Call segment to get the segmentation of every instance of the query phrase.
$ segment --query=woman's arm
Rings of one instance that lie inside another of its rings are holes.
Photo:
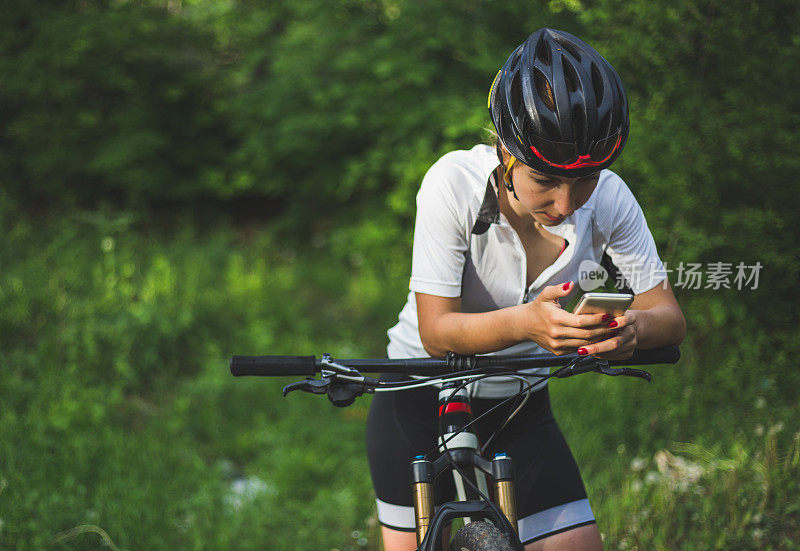
[[[533,302],[482,313],[464,313],[460,311],[461,299],[416,293],[417,308],[420,336],[425,349],[432,357],[440,357],[451,351],[460,354],[477,354],[498,351],[522,342],[532,341],[557,355],[569,353],[611,334],[613,330],[607,327],[602,314],[577,315],[564,311],[557,300],[573,291],[574,284],[570,283],[546,287]]]
[[[625,359],[631,356],[635,349],[647,349],[674,344],[680,344],[686,335],[686,323],[682,312],[676,301],[670,285],[666,280],[666,285],[660,283],[651,289],[636,296],[630,310],[623,316],[613,319],[608,325],[617,333],[610,338],[585,347],[588,353],[608,359]]]

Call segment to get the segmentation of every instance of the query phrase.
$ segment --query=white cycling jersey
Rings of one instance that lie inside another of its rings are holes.
[[[461,297],[462,312],[480,313],[532,301],[545,286],[579,281],[582,261],[589,260],[599,263],[606,251],[635,294],[649,290],[665,279],[666,274],[641,208],[623,180],[609,169],[602,171],[597,185],[588,202],[557,226],[545,226],[546,230],[565,239],[568,245],[560,256],[526,288],[527,260],[521,240],[499,209],[494,171],[499,164],[494,148],[478,144],[473,149],[450,152],[437,161],[425,175],[418,193],[411,276],[407,303],[400,313],[398,323],[387,332],[390,340],[387,350],[389,358],[429,357],[420,340],[415,296],[416,292],[445,297]],[[473,395],[485,398],[496,398],[511,395],[519,390],[519,380],[507,378],[493,378],[474,383]],[[500,354],[548,353],[534,342],[526,342],[495,353]],[[566,305],[571,296],[561,299]]]

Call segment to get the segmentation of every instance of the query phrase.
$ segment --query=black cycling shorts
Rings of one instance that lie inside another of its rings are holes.
[[[506,452],[514,460],[516,472],[515,484],[520,538],[524,544],[574,528],[595,522],[577,465],[551,412],[548,390],[544,388],[533,393],[525,406],[492,442],[485,455],[492,458],[496,452]],[[376,393],[371,404],[367,424],[367,449],[371,474],[377,498],[379,522],[395,530],[413,531],[415,527],[411,489],[409,479],[409,464],[414,457],[435,450],[438,433],[438,387],[423,387],[405,391]],[[512,407],[510,402],[477,422],[473,426],[482,444],[505,421]],[[455,489],[452,475],[447,471],[436,479],[435,492],[437,504],[455,500]],[[502,400],[471,398],[471,406],[476,418]],[[381,380],[404,380],[404,376],[384,375]]]

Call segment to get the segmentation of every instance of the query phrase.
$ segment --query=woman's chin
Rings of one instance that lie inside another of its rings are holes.
[[[542,213],[537,213],[536,218],[539,223],[545,226],[556,226],[562,223],[566,218],[555,218],[551,217],[546,214]]]

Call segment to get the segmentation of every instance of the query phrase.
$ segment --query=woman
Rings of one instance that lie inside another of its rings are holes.
[[[390,330],[389,357],[443,356],[450,351],[460,354],[574,353],[624,359],[637,348],[652,348],[681,342],[686,325],[672,292],[641,209],[622,179],[607,169],[622,152],[629,130],[627,96],[617,73],[599,53],[578,38],[561,31],[540,28],[512,53],[490,87],[489,108],[499,138],[495,147],[483,145],[445,155],[427,172],[418,195],[410,293],[397,325]],[[497,437],[490,452],[504,450],[515,459],[520,536],[527,549],[602,549],[601,540],[576,463],[551,414],[547,386],[533,393],[525,407]],[[420,389],[411,392],[385,393],[374,398],[368,420],[368,452],[386,551],[415,550],[414,517],[407,472],[409,459],[436,446],[436,390]],[[581,261],[600,262],[606,254],[636,296],[630,310],[615,320],[601,314],[573,315],[561,307],[575,295]],[[499,378],[474,383],[472,405],[476,416],[519,389],[518,381]],[[441,476],[439,495],[452,500],[452,482]],[[489,418],[477,430],[494,430],[503,419]]]

